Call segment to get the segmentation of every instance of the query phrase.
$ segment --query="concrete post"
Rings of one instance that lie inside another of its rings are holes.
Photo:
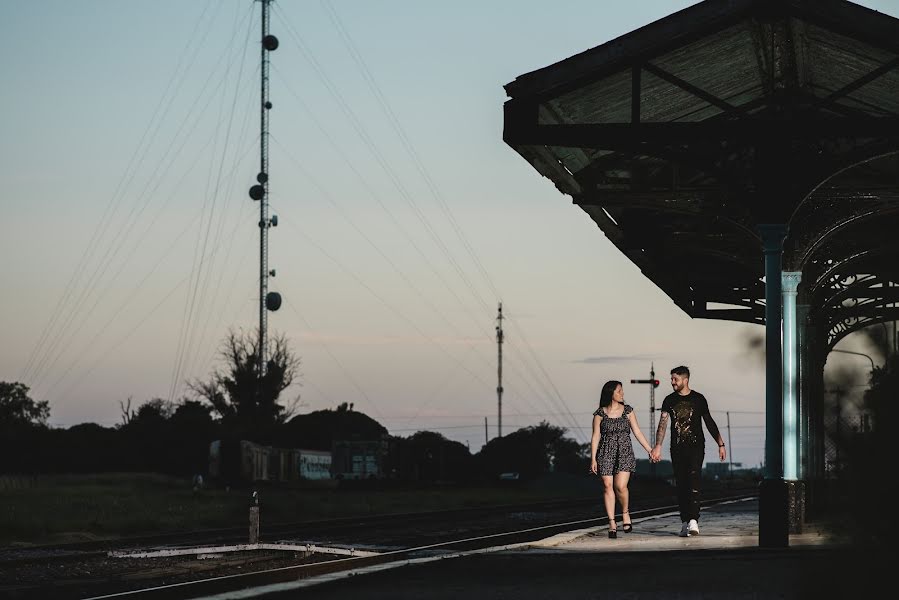
[[[259,542],[260,519],[259,515],[258,492],[254,491],[251,498],[251,503],[249,509],[249,533],[248,544],[258,544]]]

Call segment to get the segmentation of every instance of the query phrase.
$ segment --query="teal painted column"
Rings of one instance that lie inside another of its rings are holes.
[[[781,275],[783,316],[782,321],[782,337],[783,355],[782,359],[783,433],[783,475],[785,480],[799,480],[799,446],[798,383],[798,357],[796,300],[798,286],[801,280],[801,272],[785,272]]]
[[[798,380],[798,411],[800,424],[799,429],[799,478],[806,480],[812,472],[810,459],[812,450],[810,434],[810,413],[809,408],[811,398],[809,380],[810,354],[808,328],[808,317],[810,306],[806,304],[797,304],[797,346],[799,375]]]

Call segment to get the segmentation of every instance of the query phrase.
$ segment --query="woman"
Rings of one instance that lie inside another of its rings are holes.
[[[601,392],[599,408],[594,412],[592,428],[591,449],[591,472],[600,476],[603,483],[603,498],[609,522],[608,538],[617,539],[617,530],[614,510],[616,495],[622,510],[623,530],[628,533],[633,530],[629,513],[629,496],[628,485],[630,476],[637,466],[630,436],[631,430],[641,446],[649,453],[653,451],[640,429],[632,406],[624,404],[624,396],[621,382],[612,380],[605,383]]]

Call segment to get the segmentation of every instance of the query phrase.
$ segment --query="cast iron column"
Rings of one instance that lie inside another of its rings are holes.
[[[782,303],[781,270],[783,241],[786,235],[786,226],[782,224],[768,224],[759,226],[765,258],[766,304],[765,312],[766,334],[766,429],[764,478],[760,486],[759,505],[759,545],[763,547],[787,547],[789,543],[789,493],[784,477],[783,448],[783,383],[782,360]]]

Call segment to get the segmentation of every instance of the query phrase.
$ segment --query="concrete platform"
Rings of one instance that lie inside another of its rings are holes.
[[[608,539],[608,527],[584,529],[552,537],[530,545],[532,551],[553,550],[568,552],[619,552],[747,548],[756,548],[758,544],[758,502],[753,497],[717,505],[701,511],[700,535],[687,538],[680,537],[681,522],[677,511],[651,517],[633,519],[633,531],[629,534],[623,533],[619,519],[617,539]],[[790,536],[790,547],[817,545],[835,545],[839,543],[821,531],[809,526],[805,533]]]
[[[634,531],[628,535],[619,530],[618,539],[607,539],[607,527],[583,529],[533,542],[440,556],[429,556],[288,583],[236,595],[224,594],[213,598],[351,599],[456,599],[489,598],[524,600],[543,598],[643,598],[704,599],[811,598],[854,597],[877,581],[887,581],[890,572],[886,557],[878,558],[814,531],[791,536],[789,548],[768,549],[758,548],[758,502],[753,498],[711,507],[701,513],[699,537],[679,538],[680,520],[676,513],[634,519]]]

